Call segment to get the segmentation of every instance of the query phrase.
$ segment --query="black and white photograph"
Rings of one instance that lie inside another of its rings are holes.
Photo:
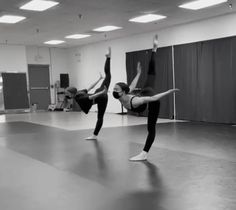
[[[236,210],[236,0],[0,0],[0,210]]]

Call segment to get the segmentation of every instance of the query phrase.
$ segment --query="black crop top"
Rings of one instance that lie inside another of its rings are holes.
[[[147,106],[147,104],[143,104],[135,108],[133,107],[132,102],[132,101],[134,97],[139,97],[137,96],[133,96],[130,101],[131,109],[131,111],[140,113],[144,111],[145,111],[145,110]]]
[[[89,96],[86,89],[78,91],[75,97],[76,102],[78,103],[83,112],[85,112],[87,114],[92,106],[93,105],[93,101],[89,99]]]

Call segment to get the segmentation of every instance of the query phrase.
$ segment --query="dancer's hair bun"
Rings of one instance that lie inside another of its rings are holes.
[[[115,84],[119,86],[120,86],[123,92],[124,91],[126,94],[129,93],[130,89],[129,86],[125,83],[121,82]]]

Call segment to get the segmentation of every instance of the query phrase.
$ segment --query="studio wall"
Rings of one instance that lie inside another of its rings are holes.
[[[108,46],[112,46],[111,72],[112,74],[111,89],[115,83],[119,81],[127,81],[126,70],[126,53],[136,51],[148,49],[152,49],[152,41],[155,34],[159,34],[159,46],[161,47],[177,45],[202,41],[233,36],[236,36],[236,27],[232,27],[236,21],[236,14],[233,13],[209,19],[182,25],[175,26],[156,31],[154,23],[153,28],[153,32],[131,36],[113,40],[104,40],[103,42],[85,45],[86,46],[76,47],[69,49],[69,68],[73,79],[73,83],[80,88],[86,87],[90,82],[97,78],[99,71],[103,71],[103,67],[105,59],[104,55]],[[107,109],[108,112],[116,113],[120,111],[120,105],[110,94],[109,103]]]

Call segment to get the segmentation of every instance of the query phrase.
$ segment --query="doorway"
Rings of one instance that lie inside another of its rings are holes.
[[[48,109],[48,105],[51,104],[50,89],[50,82],[49,65],[34,65],[30,64],[29,66],[28,64],[29,83],[30,99],[30,104],[37,104],[37,109],[40,110],[46,110]]]

